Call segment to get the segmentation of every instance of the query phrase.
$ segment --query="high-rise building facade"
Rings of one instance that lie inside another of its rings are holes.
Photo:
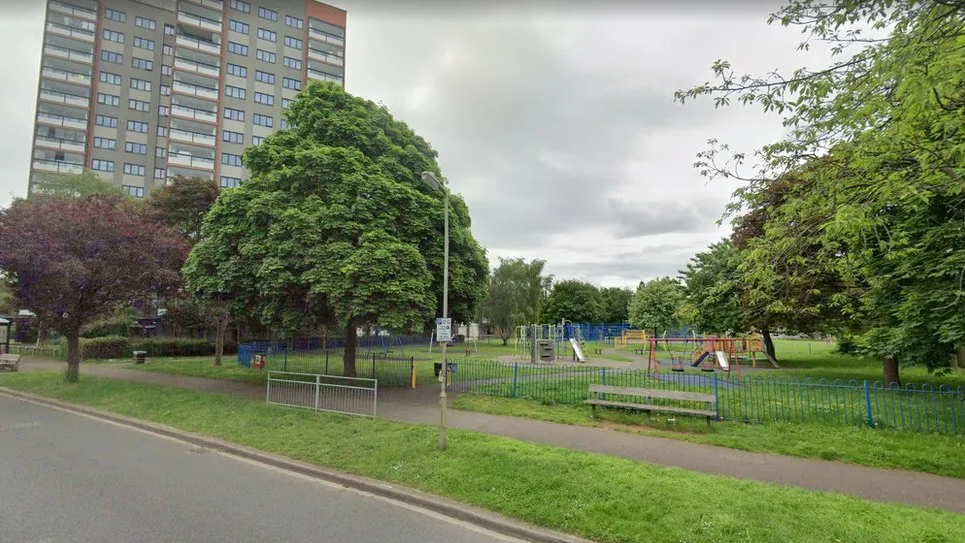
[[[245,146],[256,145],[274,130],[285,127],[282,112],[307,83],[316,80],[344,83],[346,11],[313,0],[48,0],[40,75],[29,192],[34,192],[49,174],[95,171],[134,197],[143,197],[153,188],[177,176],[217,179],[223,187],[236,187],[245,176],[240,157]]]

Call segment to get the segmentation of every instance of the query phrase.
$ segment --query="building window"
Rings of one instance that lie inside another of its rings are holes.
[[[285,40],[284,42],[286,46],[291,47],[295,49],[301,50],[303,47],[303,40],[289,36],[285,36]]]
[[[298,29],[303,29],[303,20],[289,15],[285,15],[285,25]]]
[[[105,18],[111,20],[123,23],[127,22],[126,21],[126,13],[112,9],[106,9],[104,14]]]
[[[150,110],[150,104],[149,102],[133,99],[129,99],[129,109],[142,112],[146,112]]]
[[[106,50],[102,50],[101,55],[101,60],[107,62],[118,64],[123,64],[123,55],[121,54]]]
[[[113,128],[117,128],[118,122],[117,118],[115,117],[103,115],[96,115],[95,120],[95,124],[99,126],[103,126]]]
[[[229,29],[246,35],[250,33],[250,28],[249,24],[238,21],[231,19],[229,22]]]
[[[152,83],[149,81],[136,78],[131,78],[130,83],[130,88],[138,90],[147,91],[151,91],[152,87]]]
[[[254,101],[261,104],[268,105],[274,105],[274,99],[273,95],[259,92],[254,92]]]
[[[133,132],[144,133],[148,133],[148,124],[144,122],[129,120],[127,123],[127,130]]]
[[[287,78],[283,78],[283,87],[289,89],[298,91],[302,89],[302,84],[301,80],[298,80],[285,77]]]
[[[147,71],[153,71],[153,61],[134,57],[132,59],[132,67],[140,69]]]
[[[137,154],[146,154],[147,148],[145,144],[131,142],[127,142],[125,145],[125,152]]]
[[[139,16],[135,16],[135,25],[139,27],[146,28],[150,30],[156,30],[156,22],[152,19],[147,18]]]
[[[169,116],[169,111],[170,113],[169,107],[165,105],[159,105],[158,109],[158,113],[159,117],[165,117]]]
[[[240,155],[231,154],[227,153],[222,153],[222,158],[221,163],[225,165],[236,166],[242,166],[242,160]]]
[[[135,36],[133,43],[134,47],[141,48],[147,50],[153,51],[155,48],[155,41]]]
[[[122,189],[127,195],[138,198],[143,198],[144,194],[144,187],[126,185],[122,185]],[[140,167],[143,172],[144,167],[140,166]],[[130,165],[125,165],[125,170],[128,166]]]
[[[273,127],[273,119],[271,116],[260,114],[253,114],[253,124],[266,127]]]
[[[227,51],[231,53],[243,56],[248,56],[248,46],[243,44],[238,43],[229,41],[227,45]]]
[[[271,84],[275,84],[275,75],[267,72],[260,71],[256,71],[256,81]]]
[[[116,140],[108,138],[98,137],[93,138],[93,146],[96,148],[111,150],[116,150]]]
[[[169,96],[171,92],[171,90],[170,86],[166,85],[161,85],[160,88],[160,94],[164,96]]]
[[[119,106],[119,96],[102,93],[98,93],[97,98],[98,105],[99,104],[111,106]]]
[[[236,98],[243,100],[246,98],[246,89],[229,85],[225,85],[225,96],[229,97]]]
[[[224,188],[235,188],[240,186],[241,182],[240,178],[226,176],[220,176],[220,186]]]
[[[94,170],[108,172],[114,172],[114,162],[112,161],[96,159],[92,159],[91,164],[91,168]]]
[[[130,175],[141,176],[145,175],[145,166],[141,165],[125,163],[123,169],[124,174]]]
[[[256,145],[255,146],[259,145],[263,142],[264,138],[265,137],[258,136],[254,136],[253,134],[252,139],[252,145]]]
[[[176,34],[176,31],[174,26],[169,24],[165,24],[164,27],[164,35],[168,35],[172,36]]]
[[[156,133],[158,137],[167,137],[168,133],[168,127],[158,125]]]
[[[172,68],[170,65],[166,65],[162,64],[161,69],[161,71],[162,75],[169,76],[173,74]]]
[[[172,56],[173,54],[173,47],[170,45],[164,44],[162,47],[162,53],[163,55]]]
[[[250,4],[243,0],[231,0],[230,5],[231,8],[244,13],[250,13]]]
[[[155,168],[154,173],[154,178],[157,179],[163,179],[165,176],[165,169],[163,168]]]
[[[235,64],[228,63],[226,69],[227,73],[230,75],[246,78],[247,76],[247,68],[243,66]]]
[[[102,34],[104,39],[110,41],[118,43],[124,43],[125,35],[119,32],[105,28]]]
[[[263,28],[259,28],[257,34],[258,38],[271,42],[276,42],[277,38],[277,33]]]
[[[275,22],[277,21],[277,12],[273,10],[263,7],[258,7],[258,16],[267,20]]]
[[[244,122],[245,120],[245,111],[232,108],[226,107],[224,108],[223,117],[226,119]]]
[[[302,60],[286,56],[283,59],[283,65],[289,68],[296,70],[301,70],[302,66]]]
[[[287,119],[282,118],[280,121],[280,128],[283,129],[287,129],[289,125]]]
[[[121,85],[122,79],[120,75],[108,72],[101,71],[99,74],[99,81],[105,83],[116,85]]]
[[[257,58],[260,60],[271,63],[274,63],[276,59],[276,55],[275,53],[260,49],[257,49]]]
[[[158,146],[157,148],[156,146],[156,152],[155,154],[156,158],[165,158],[167,153],[166,148]]]
[[[223,142],[242,144],[244,143],[244,134],[225,130],[223,132]]]

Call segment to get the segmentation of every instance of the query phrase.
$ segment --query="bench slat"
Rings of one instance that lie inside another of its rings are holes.
[[[679,391],[673,391],[654,389],[647,389],[591,384],[588,389],[592,393],[605,393],[629,396],[658,398],[676,400],[707,402],[714,403],[716,398],[713,394]]]
[[[713,417],[717,415],[715,411],[674,407],[670,406],[662,406],[656,405],[621,402],[615,402],[600,400],[588,400],[584,403],[591,405],[597,405],[615,407],[621,407],[641,410],[646,411],[655,411],[676,413],[700,416],[706,416]]]

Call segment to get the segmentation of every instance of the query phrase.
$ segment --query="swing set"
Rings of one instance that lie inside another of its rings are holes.
[[[762,352],[769,359],[774,367],[778,367],[764,350],[762,338],[756,337],[709,337],[699,338],[695,337],[669,338],[665,334],[663,338],[650,338],[649,343],[648,373],[659,374],[660,362],[658,355],[658,349],[669,355],[672,372],[684,372],[687,365],[705,372],[724,371],[729,377],[732,369],[736,369],[737,375],[741,377],[740,360],[752,360],[752,366],[756,367],[756,352]],[[683,349],[675,349],[671,346],[683,344]]]

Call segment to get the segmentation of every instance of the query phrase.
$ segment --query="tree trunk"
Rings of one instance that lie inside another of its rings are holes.
[[[761,331],[765,352],[769,357],[775,361],[777,361],[775,346],[768,327],[764,326]]]
[[[886,385],[895,385],[900,386],[898,358],[894,356],[889,357],[885,357],[883,364],[883,374]]]
[[[215,357],[214,366],[222,366],[222,360],[225,337],[230,320],[227,315],[220,315],[216,321],[215,353]]]
[[[503,346],[507,346],[509,337],[507,336],[502,336],[502,344]]]
[[[350,319],[346,327],[346,338],[345,349],[343,357],[344,376],[349,377],[356,377],[356,359],[357,333],[356,324],[354,319]]]
[[[67,361],[67,369],[65,375],[65,381],[69,383],[75,383],[79,381],[79,366],[81,358],[79,335],[79,329],[67,331],[67,351],[66,355]]]
[[[960,368],[965,368],[965,344],[957,346],[956,352],[957,366]]]

